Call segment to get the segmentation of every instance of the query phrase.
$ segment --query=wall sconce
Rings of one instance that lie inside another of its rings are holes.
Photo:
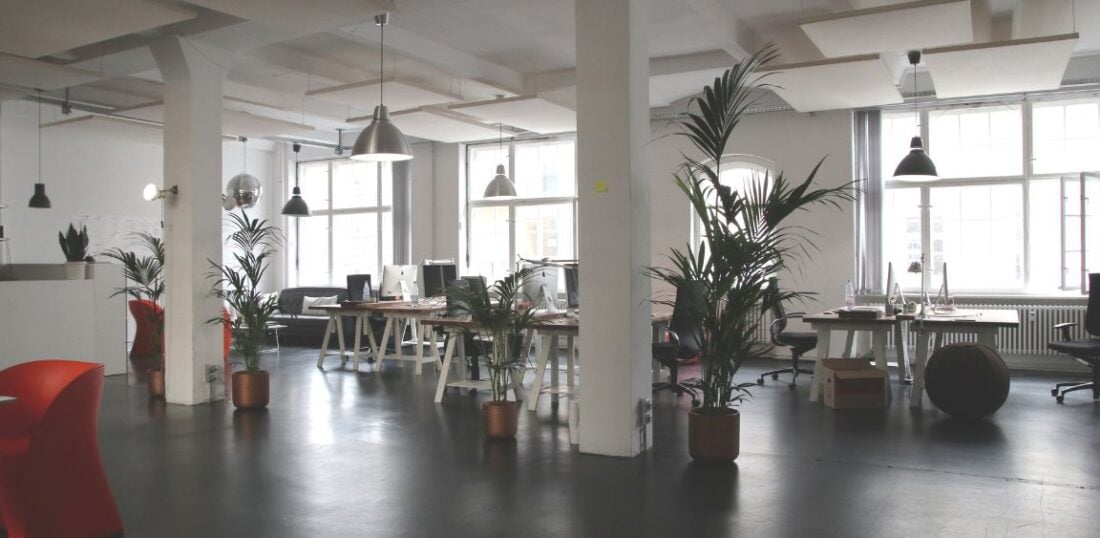
[[[153,201],[165,198],[168,194],[177,195],[179,191],[178,186],[174,186],[162,189],[153,183],[148,183],[143,190],[143,198],[147,201]]]

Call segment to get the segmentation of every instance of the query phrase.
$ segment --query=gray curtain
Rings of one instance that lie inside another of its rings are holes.
[[[412,215],[411,200],[411,174],[412,160],[407,160],[392,163],[393,199],[393,228],[394,264],[411,264],[411,219]]]
[[[882,293],[885,279],[884,269],[881,264],[882,252],[882,213],[884,182],[881,171],[881,112],[877,110],[856,111],[853,117],[854,149],[854,171],[859,188],[856,193],[855,229],[857,293]]]

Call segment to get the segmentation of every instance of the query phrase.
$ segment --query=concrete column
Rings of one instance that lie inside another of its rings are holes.
[[[211,399],[211,389],[205,378],[205,364],[222,366],[222,327],[206,323],[221,312],[220,300],[210,296],[210,282],[205,276],[210,270],[209,260],[222,260],[222,216],[221,199],[222,157],[222,85],[226,70],[214,62],[214,52],[198,51],[197,45],[176,36],[154,42],[151,48],[164,80],[164,186],[179,185],[179,194],[164,199],[166,343],[166,398],[169,403],[196,404]]]
[[[580,448],[582,452],[623,457],[632,457],[651,445],[650,427],[640,424],[640,402],[651,397],[650,380],[650,281],[640,273],[650,261],[649,187],[644,146],[649,137],[647,21],[646,0],[575,0],[576,31],[579,215],[579,254],[582,265],[580,284],[584,304],[581,319],[581,353],[585,358],[580,404]]]

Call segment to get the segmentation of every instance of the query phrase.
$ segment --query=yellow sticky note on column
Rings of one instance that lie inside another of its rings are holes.
[[[594,192],[599,193],[604,193],[608,192],[607,182],[603,180],[599,180],[595,182]]]

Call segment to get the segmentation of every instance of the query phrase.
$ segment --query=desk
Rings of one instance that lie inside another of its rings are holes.
[[[361,345],[361,336],[366,331],[370,351],[379,368],[383,359],[402,360],[416,362],[415,375],[421,375],[423,363],[432,359],[423,355],[423,337],[427,337],[433,350],[435,346],[435,334],[431,331],[419,331],[419,323],[423,318],[434,315],[446,308],[443,303],[424,301],[417,305],[402,301],[381,301],[379,302],[347,302],[340,305],[321,305],[313,308],[325,311],[329,314],[329,319],[317,364],[317,368],[323,368],[324,358],[329,354],[328,349],[331,336],[335,329],[339,341],[342,364],[347,361],[347,353],[344,349],[341,318],[345,316],[353,316],[355,320],[355,333],[352,354],[353,368],[358,373]],[[376,341],[373,331],[369,330],[369,317],[376,311],[387,318],[381,342]],[[407,356],[402,353],[402,338],[405,327],[411,323],[415,342],[413,355]],[[394,354],[387,354],[385,346],[392,337],[394,346]]]
[[[466,358],[464,331],[475,331],[479,327],[467,316],[442,317],[438,315],[433,315],[420,318],[420,324],[426,328],[424,332],[431,333],[434,342],[434,332],[429,327],[439,327],[450,333],[443,359],[442,370],[439,375],[434,399],[435,403],[441,403],[446,388],[451,387],[471,389],[492,390],[488,380],[470,379],[470,372],[467,371],[457,379],[452,378],[454,359],[456,352],[461,357]],[[524,396],[522,384],[522,378],[512,375],[510,381],[517,401],[522,400]],[[436,353],[434,343],[431,347],[433,355]],[[461,363],[465,366],[465,359]]]
[[[962,309],[947,315],[930,315],[923,319],[917,319],[912,315],[901,315],[897,318],[911,320],[909,329],[917,334],[917,340],[912,391],[910,397],[910,407],[920,407],[923,399],[924,381],[924,372],[929,356],[928,346],[930,338],[934,338],[933,352],[942,346],[942,334],[975,334],[978,343],[997,351],[996,334],[1000,328],[1014,328],[1020,326],[1016,310],[978,310]]]
[[[902,336],[899,356],[903,358],[898,362],[905,362],[905,340],[900,333],[900,325],[894,317],[884,317],[873,319],[840,318],[834,311],[828,311],[817,314],[809,315],[802,318],[817,332],[818,338],[817,346],[818,356],[815,365],[809,401],[818,401],[824,378],[823,364],[821,360],[829,354],[832,331],[843,331],[847,333],[844,355],[845,358],[851,357],[854,331],[869,331],[872,337],[872,350],[877,368],[883,371],[888,371],[886,352],[887,339],[892,331],[898,336]],[[899,377],[903,379],[905,367],[899,364]]]

